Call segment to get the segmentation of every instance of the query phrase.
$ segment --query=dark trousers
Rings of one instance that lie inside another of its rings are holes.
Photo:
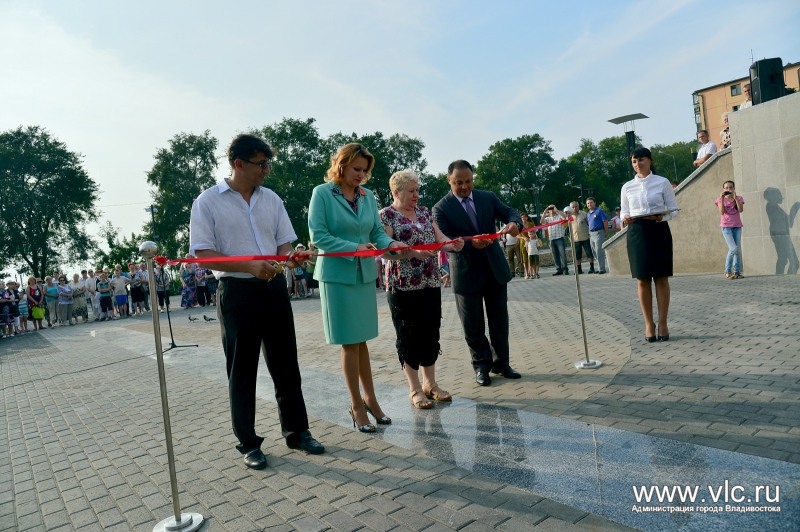
[[[199,305],[204,307],[210,305],[211,301],[210,294],[207,285],[197,285],[196,290],[197,301]]]
[[[169,307],[169,298],[165,290],[157,290],[157,292],[158,302],[160,307],[165,307],[163,306]]]
[[[490,371],[493,366],[503,368],[509,366],[509,323],[507,303],[507,285],[498,283],[492,279],[487,279],[480,292],[467,294],[455,294],[457,309],[464,331],[465,339],[471,353],[473,369],[478,370]],[[488,322],[491,344],[485,335],[484,305]],[[495,360],[493,360],[492,349],[493,347]],[[491,273],[487,272],[487,276],[491,277]]]
[[[279,274],[272,282],[254,279],[221,278],[219,286],[217,313],[222,329],[222,341],[226,359],[233,430],[240,443],[236,448],[244,454],[261,446],[263,438],[257,435],[255,429],[256,383],[261,350],[273,382],[283,436],[288,440],[308,429],[308,419],[302,392],[292,308],[286,288],[286,278]]]
[[[386,293],[394,327],[397,335],[396,346],[401,367],[406,363],[415,370],[419,370],[419,366],[428,367],[434,365],[438,358],[440,350],[441,300],[441,289],[437,287],[406,291],[392,290]]]

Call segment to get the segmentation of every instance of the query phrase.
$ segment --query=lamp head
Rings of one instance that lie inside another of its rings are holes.
[[[156,243],[151,241],[145,241],[140,245],[139,250],[142,257],[147,260],[153,259],[157,255],[158,247]]]

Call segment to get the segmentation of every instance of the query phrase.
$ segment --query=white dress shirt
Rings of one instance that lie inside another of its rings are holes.
[[[624,184],[621,191],[621,209],[620,218],[624,220],[626,216],[639,217],[660,214],[664,215],[662,221],[666,221],[677,216],[678,208],[672,184],[665,178],[651,173],[643,178],[636,176],[630,181]]]
[[[204,191],[192,204],[190,228],[190,253],[195,254],[199,250],[214,250],[225,255],[275,255],[280,245],[292,242],[297,238],[281,198],[273,191],[263,187],[256,187],[248,205],[240,193],[230,188],[226,181]],[[243,272],[225,272],[213,270],[215,277],[234,277],[249,278],[253,276]]]

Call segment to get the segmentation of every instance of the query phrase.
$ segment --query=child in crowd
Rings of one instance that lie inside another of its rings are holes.
[[[17,306],[19,314],[17,325],[20,333],[28,333],[28,322],[29,308],[27,298],[24,292],[19,292],[19,284],[15,281],[8,283],[8,284],[13,286],[18,302]]]
[[[528,262],[526,276],[529,279],[540,279],[539,272],[540,266],[539,249],[540,241],[537,232],[533,231],[529,233],[529,237],[526,246],[527,246]]]
[[[127,290],[127,285],[130,284],[130,280],[122,275],[115,275],[110,282],[112,290],[114,295],[116,308],[120,318],[128,318],[129,314]]]
[[[440,250],[438,253],[439,270],[443,284],[443,287],[446,288],[450,286],[450,270],[447,252]]]

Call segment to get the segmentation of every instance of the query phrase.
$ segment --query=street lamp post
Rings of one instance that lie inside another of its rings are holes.
[[[538,225],[538,223],[540,212],[539,195],[541,188],[535,185],[532,185],[531,190],[533,195],[535,212],[534,215],[535,221]]]
[[[674,172],[675,178],[675,182],[678,182],[678,178],[676,162],[676,158],[670,154],[662,151],[658,151],[657,153],[671,157],[673,161]]]
[[[583,189],[582,184],[578,184],[580,185],[572,185],[572,188],[575,188],[580,190],[579,201],[580,199],[579,203],[582,203],[583,199]]]
[[[157,241],[157,238],[155,234],[155,220],[154,216],[158,209],[153,205],[148,206],[150,207],[144,208],[145,212],[149,212],[151,215],[151,238],[153,242]]]

